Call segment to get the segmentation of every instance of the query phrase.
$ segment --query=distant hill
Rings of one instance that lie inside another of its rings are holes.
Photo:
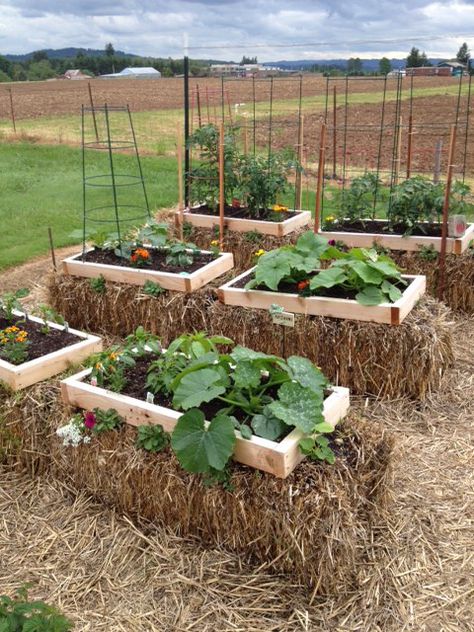
[[[277,67],[290,70],[306,70],[315,65],[321,66],[336,67],[345,70],[347,67],[348,59],[314,59],[310,60],[303,60],[289,61],[285,60],[270,62],[263,62],[264,66]],[[369,72],[379,70],[379,59],[361,59],[363,70]],[[395,58],[390,60],[393,69],[397,69],[404,68],[406,64],[406,59],[397,59]],[[429,61],[434,65],[441,61],[441,58],[430,58]]]
[[[76,57],[78,53],[82,53],[88,56],[105,56],[105,49],[97,49],[68,47],[70,48],[56,49],[40,49],[47,54],[49,59],[68,58],[72,58]],[[29,53],[16,55],[12,54],[4,55],[7,59],[13,62],[22,62],[31,59],[35,50]],[[123,57],[136,58],[141,56],[131,53],[127,53],[122,51],[116,50],[115,55]]]

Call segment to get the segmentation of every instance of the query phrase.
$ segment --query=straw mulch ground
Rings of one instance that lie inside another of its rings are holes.
[[[394,326],[346,320],[296,315],[294,329],[273,326],[269,313],[265,310],[253,310],[223,305],[217,301],[215,287],[209,286],[191,294],[168,292],[157,298],[146,296],[139,287],[107,282],[105,294],[98,294],[92,289],[88,280],[77,277],[55,275],[50,278],[49,301],[58,312],[62,313],[70,325],[80,329],[122,337],[133,331],[140,325],[157,334],[165,345],[183,332],[204,330],[213,333],[227,335],[236,342],[262,351],[284,355],[296,354],[306,356],[316,363],[334,383],[350,387],[354,393],[396,397],[404,396],[422,398],[438,387],[443,373],[452,361],[451,338],[451,314],[443,305],[427,297],[416,307],[400,326]],[[284,350],[282,340],[283,332],[286,338]]]
[[[443,301],[452,309],[468,315],[474,313],[474,249],[470,249],[461,255],[446,255],[446,280]],[[409,274],[422,274],[427,276],[427,291],[437,297],[438,259],[431,261],[426,260],[418,253],[393,251],[390,255],[397,263],[401,267]]]
[[[397,457],[395,463],[395,500],[386,525],[373,525],[378,536],[371,542],[363,542],[365,559],[357,564],[358,586],[330,597],[314,597],[287,577],[270,575],[267,570],[243,565],[238,556],[211,548],[202,549],[195,541],[177,537],[162,529],[146,535],[113,511],[89,501],[83,494],[75,495],[57,480],[41,478],[33,480],[4,469],[0,476],[0,591],[11,592],[21,582],[33,580],[32,596],[49,599],[77,621],[76,631],[139,632],[192,631],[291,632],[303,631],[366,632],[464,632],[474,631],[474,557],[471,550],[474,524],[474,362],[471,345],[466,343],[474,337],[474,321],[465,319],[457,324],[454,367],[445,374],[441,391],[417,406],[405,399],[393,402],[362,400],[355,406],[364,412],[367,419],[392,429],[397,435]]]
[[[305,462],[285,480],[236,464],[232,466],[231,493],[218,486],[204,486],[198,478],[183,472],[170,450],[155,456],[135,448],[136,429],[128,426],[119,432],[106,433],[87,446],[65,449],[55,435],[57,427],[66,423],[70,415],[61,402],[57,385],[52,383],[36,386],[22,396],[5,397],[3,407],[9,421],[0,432],[0,450],[4,455],[4,462],[18,469],[55,477],[80,491],[85,490],[101,501],[138,520],[174,529],[179,535],[197,537],[202,542],[238,553],[243,561],[252,562],[281,573],[289,573],[294,580],[312,587],[313,592],[334,593],[358,581],[353,571],[364,552],[363,543],[372,539],[372,523],[383,524],[390,501],[393,439],[377,424],[368,424],[362,420],[351,419],[342,428],[345,454],[339,457],[334,467]]]

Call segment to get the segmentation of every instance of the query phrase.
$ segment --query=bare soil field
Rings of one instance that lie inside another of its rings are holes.
[[[13,97],[15,114],[18,119],[28,119],[40,117],[79,113],[82,104],[89,105],[88,81],[53,80],[44,82],[22,82],[0,85],[0,119],[10,117],[10,88]],[[154,80],[113,79],[113,80],[94,79],[90,81],[94,102],[98,104],[122,105],[128,103],[133,112],[173,108],[181,108],[183,104],[183,79],[178,77]],[[231,103],[239,103],[253,100],[253,80],[249,79],[225,80],[225,93]],[[195,93],[197,84],[203,101],[208,98],[210,104],[217,104],[221,102],[221,80],[217,78],[192,78],[190,82],[190,91]],[[299,95],[299,76],[276,78],[273,83],[273,99],[297,99]],[[320,76],[305,76],[302,83],[302,98],[316,96],[326,97],[326,79]],[[351,90],[359,92],[382,92],[384,82],[379,78],[363,79],[351,79]],[[417,88],[453,86],[453,79],[441,77],[419,77],[414,83]],[[256,101],[265,101],[270,98],[270,81],[266,79],[256,79]],[[345,80],[338,80],[329,82],[331,91],[333,85],[337,84],[339,90],[344,90]],[[387,90],[396,90],[397,79],[388,79]]]

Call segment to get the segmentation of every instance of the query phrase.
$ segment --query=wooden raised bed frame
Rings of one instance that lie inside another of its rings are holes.
[[[402,279],[411,280],[410,284],[405,290],[401,298],[393,303],[384,303],[374,306],[365,306],[360,304],[355,300],[325,297],[321,296],[302,297],[295,294],[252,289],[236,288],[232,286],[241,279],[250,275],[255,270],[255,266],[219,288],[218,293],[219,299],[223,304],[260,309],[270,309],[271,305],[276,304],[283,307],[286,311],[308,315],[314,315],[344,319],[374,322],[395,325],[400,325],[426,290],[426,277],[421,275],[402,275]]]
[[[16,391],[32,385],[61,373],[72,365],[76,364],[93,354],[102,350],[102,338],[69,328],[69,333],[76,335],[81,340],[76,343],[19,365],[12,364],[0,358],[0,380],[8,385],[12,390]],[[55,323],[47,322],[51,328],[63,330],[62,326]],[[28,315],[29,320],[43,324],[44,320]],[[25,316],[22,312],[14,311],[15,316]]]
[[[96,278],[102,275],[107,281],[143,286],[147,280],[155,282],[165,289],[189,293],[197,290],[234,267],[233,253],[220,253],[218,257],[194,272],[188,274],[172,273],[146,269],[89,262],[82,262],[80,254],[64,259],[62,263],[62,269],[65,274],[90,278]],[[213,254],[208,251],[202,250],[203,254]]]
[[[182,413],[95,386],[85,382],[92,369],[87,369],[61,382],[62,398],[68,405],[89,410],[96,408],[105,409],[114,409],[131,425],[161,424],[168,433],[172,431]],[[244,464],[270,473],[280,478],[286,478],[301,461],[305,458],[298,446],[298,442],[304,435],[300,430],[295,429],[279,443],[255,436],[250,440],[245,439],[236,430],[236,442],[233,459]],[[332,387],[332,393],[324,400],[324,419],[334,427],[347,413],[349,406],[349,389],[341,387]]]
[[[311,220],[311,213],[308,211],[296,210],[297,215],[280,222],[224,217],[224,228],[236,232],[246,232],[255,231],[265,235],[269,235],[278,237],[282,237],[295,231],[309,224]],[[215,216],[197,213],[191,213],[187,208],[183,214],[183,221],[191,224],[196,227],[211,229],[215,226],[219,226],[219,215]],[[181,213],[178,210],[175,215],[175,224],[179,226]]]
[[[419,236],[413,236],[405,237],[401,235],[370,233],[356,233],[333,230],[320,230],[320,234],[329,240],[333,239],[342,242],[351,247],[361,247],[368,248],[372,247],[374,243],[378,245],[392,250],[417,251],[423,246],[428,247],[432,246],[437,252],[441,252],[441,237]],[[467,225],[466,231],[463,237],[458,238],[450,237],[446,238],[446,252],[451,254],[460,255],[468,249],[470,243],[474,238],[474,222]]]

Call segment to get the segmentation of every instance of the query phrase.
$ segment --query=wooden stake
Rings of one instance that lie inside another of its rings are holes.
[[[183,173],[182,156],[183,152],[182,141],[182,135],[180,126],[178,123],[177,136],[177,151],[178,173],[178,200],[179,222],[179,235],[181,242],[184,237],[183,233],[184,219],[184,212],[183,189]]]
[[[300,167],[302,167],[303,155],[303,141],[304,135],[303,131],[304,121],[304,116],[300,115],[299,119],[298,138],[298,146],[297,156],[298,162]],[[302,209],[302,171],[297,169],[295,187],[295,191],[296,209]]]
[[[99,141],[99,137],[97,124],[95,110],[92,94],[91,85],[89,80],[88,82],[88,90],[91,109],[96,140],[97,144]]]
[[[11,88],[8,88],[10,103],[11,116],[13,129],[15,134],[16,134],[16,123],[15,116],[13,99],[12,90]]]
[[[322,122],[321,127],[320,138],[319,157],[317,179],[316,201],[315,210],[314,232],[319,234],[320,228],[320,219],[322,195],[322,191],[324,172],[325,148],[326,128],[326,124]]]
[[[230,124],[233,125],[233,121],[231,104],[230,101],[229,93],[227,90],[226,94],[227,104],[228,104],[229,120]]]
[[[224,194],[224,139],[225,141],[224,132],[224,125],[221,121],[219,135],[219,246],[221,251],[223,251],[224,245],[224,205],[225,201]]]
[[[52,231],[50,227],[48,227],[48,232],[50,247],[51,254],[54,271],[57,271],[57,267],[55,253],[52,235]]]
[[[402,126],[402,117],[400,117],[399,122],[398,134],[397,145],[397,153],[395,162],[394,185],[397,185],[399,181],[399,175],[401,163],[401,152],[402,132],[401,134]]]
[[[245,118],[244,122],[243,131],[244,152],[245,155],[249,154],[248,153],[248,136],[247,121]]]
[[[336,85],[334,85],[333,90],[333,174],[333,178],[336,179],[337,175],[337,133],[336,129],[337,125],[337,98]]]
[[[452,182],[454,153],[456,139],[457,125],[453,124],[451,127],[451,131],[448,158],[447,176],[443,210],[441,245],[439,260],[438,291],[438,299],[442,301],[445,287],[445,274],[446,252],[447,237],[450,195]]]
[[[437,141],[435,152],[435,158],[433,178],[433,183],[435,184],[439,182],[440,173],[441,169],[441,159],[443,143],[442,138]]]
[[[197,105],[198,117],[199,127],[203,126],[202,125],[201,111],[201,107],[200,94],[199,86],[197,83],[196,88],[196,95]]]
[[[413,118],[412,114],[409,115],[408,134],[407,157],[406,177],[408,180],[411,176],[412,149],[413,125]]]
[[[209,93],[207,85],[206,87],[206,103],[207,117],[207,121],[209,125],[211,121],[210,119],[210,115],[209,98]]]

